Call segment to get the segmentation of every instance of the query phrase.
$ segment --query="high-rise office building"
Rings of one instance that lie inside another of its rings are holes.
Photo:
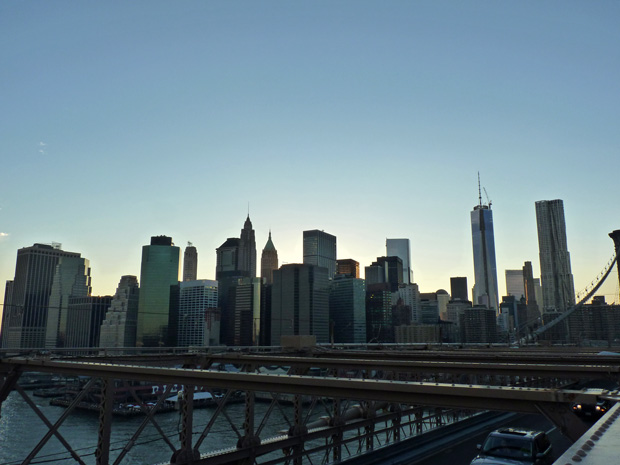
[[[130,275],[126,275],[121,277],[119,284],[107,310],[104,320],[101,325],[99,347],[104,348],[136,347],[136,335],[137,319],[139,299],[139,289],[137,277]]]
[[[14,280],[7,282],[4,304],[2,331],[2,348],[40,348],[45,347],[46,333],[50,300],[55,275],[60,258],[80,258],[80,253],[61,251],[61,244],[36,244],[32,246],[19,249],[17,253],[15,276]]]
[[[66,335],[66,347],[84,348],[99,347],[100,343],[100,334],[101,326],[112,300],[112,296],[89,296],[79,297],[71,296],[69,300],[67,316]]]
[[[530,324],[534,324],[540,316],[539,306],[536,295],[535,284],[531,262],[526,261],[522,269],[523,275],[525,296],[527,308],[527,322]]]
[[[171,238],[166,236],[153,236],[150,245],[143,246],[142,251],[139,304],[138,312],[136,346],[141,347],[156,347],[167,346],[176,339],[177,334],[170,334],[169,326],[176,315],[172,315],[170,311],[171,305],[171,286],[178,286],[180,266],[180,248],[173,245]]]
[[[394,305],[398,302],[398,293],[393,292],[391,284],[386,282],[370,283],[366,280],[366,342],[371,343],[393,343],[395,339],[393,322],[392,309]],[[366,267],[366,270],[372,269],[378,267]]]
[[[337,257],[336,250],[336,237],[323,231],[315,230],[303,231],[303,263],[328,268],[328,278],[332,280],[336,272],[336,261]]]
[[[459,299],[464,301],[468,301],[468,292],[467,277],[450,277],[451,290],[450,292],[452,300],[457,300]]]
[[[523,272],[523,269],[519,269],[517,270],[505,270],[506,286],[506,292],[508,296],[514,296],[518,300],[525,295],[525,284]]]
[[[234,287],[233,296],[230,306],[232,310],[232,321],[233,325],[231,345],[238,346],[254,346],[259,345],[260,331],[262,278],[240,278]]]
[[[256,249],[255,232],[253,228],[248,214],[247,218],[241,231],[239,246],[238,266],[239,270],[245,272],[245,277],[256,278]]]
[[[198,259],[196,247],[189,241],[184,251],[183,270],[183,281],[195,281],[197,278],[197,263]]]
[[[336,275],[342,275],[347,276],[355,278],[359,278],[359,264],[356,260],[350,259],[339,259],[335,262],[337,263],[336,268]]]
[[[330,285],[329,302],[329,307],[330,321],[332,325],[332,332],[333,342],[338,343],[366,343],[366,337],[365,280],[348,275],[342,274],[337,274],[332,281]]]
[[[409,239],[386,239],[386,254],[388,257],[393,256],[399,257],[402,261],[403,273],[403,284],[409,284],[414,282],[413,277],[413,271],[411,267],[411,260],[410,243]]]
[[[270,230],[267,243],[263,249],[261,257],[261,276],[265,281],[265,283],[269,285],[273,283],[273,271],[278,269],[279,266],[278,261],[278,256],[277,251],[272,241],[271,232]]]
[[[570,256],[567,246],[567,242],[563,200],[557,200],[539,201],[535,202],[538,235],[541,275],[541,281],[543,297],[543,312],[563,312],[575,304],[575,298],[573,276],[571,271]]]
[[[315,335],[317,343],[329,343],[329,282],[327,268],[308,264],[287,264],[274,271],[273,277],[271,313],[271,345],[280,345],[282,336],[297,335]]]
[[[80,257],[60,257],[57,264],[50,296],[46,328],[46,336],[45,347],[50,348],[70,346],[66,339],[67,322],[69,301],[71,297],[86,297],[90,296],[92,291],[91,284],[89,261]]]
[[[219,333],[218,282],[213,280],[195,280],[191,281],[185,281],[179,284],[178,346],[183,347],[195,346],[200,347],[219,345]]]
[[[388,283],[390,287],[391,292],[396,292],[399,286],[403,284],[403,271],[402,260],[396,256],[392,256],[388,257],[377,257],[377,260],[367,267],[365,267],[366,284],[373,284]]]
[[[472,237],[474,268],[474,274],[475,280],[473,294],[474,304],[483,305],[489,308],[493,308],[497,311],[499,307],[496,262],[494,241],[493,218],[490,204],[483,204],[481,195],[479,193],[479,204],[475,206],[471,213]]]

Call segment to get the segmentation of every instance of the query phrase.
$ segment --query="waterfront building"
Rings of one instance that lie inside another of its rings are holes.
[[[137,319],[139,299],[139,287],[137,277],[130,275],[126,275],[121,277],[119,284],[107,310],[104,320],[101,324],[99,346],[101,348],[111,348],[136,347],[136,337]]]
[[[450,277],[450,287],[451,289],[450,293],[453,300],[459,299],[464,301],[468,301],[468,292],[467,277]]]
[[[219,345],[219,333],[218,282],[214,280],[194,280],[181,282],[179,286],[178,323],[178,347],[202,347]]]
[[[143,246],[141,267],[139,303],[137,323],[137,329],[136,346],[141,347],[155,347],[168,346],[176,340],[176,332],[169,326],[173,326],[172,321],[177,317],[171,310],[171,300],[174,306],[174,290],[172,286],[178,287],[180,266],[180,248],[173,245],[172,238],[165,236],[153,236],[149,245]]]
[[[252,278],[256,278],[256,262],[257,254],[256,249],[255,232],[248,214],[241,232],[239,243],[238,256],[238,269],[244,272],[244,276]]]
[[[403,325],[394,327],[395,333],[395,342],[399,344],[424,343],[437,343],[441,342],[441,325],[435,324],[412,324],[408,325]]]
[[[47,318],[45,348],[52,348],[70,346],[66,340],[67,322],[69,301],[71,297],[87,297],[92,293],[89,261],[81,257],[59,257],[54,276],[49,302]]]
[[[183,270],[183,281],[195,281],[197,278],[197,263],[198,259],[196,247],[189,241],[184,251]]]
[[[350,259],[338,259],[336,262],[336,274],[339,275],[348,276],[354,278],[359,278],[359,264],[356,260]]]
[[[336,272],[336,262],[337,256],[336,237],[323,231],[316,230],[303,231],[303,263],[327,268],[328,272],[328,278],[332,280]]]
[[[519,299],[525,295],[525,282],[524,278],[523,269],[519,269],[515,270],[505,270],[506,288],[507,295],[517,297],[515,298]]]
[[[543,300],[542,307],[544,312],[563,312],[575,304],[575,298],[573,276],[571,270],[570,255],[568,251],[563,201],[558,199],[538,201],[535,204],[538,235]]]
[[[365,280],[348,275],[337,273],[330,285],[329,302],[329,308],[330,320],[332,327],[332,341],[336,343],[366,343],[366,318],[365,295]]]
[[[84,296],[82,297],[70,296],[68,306],[66,332],[66,347],[75,348],[92,348],[100,346],[100,333],[102,322],[104,321],[106,313],[112,302],[112,296]]]
[[[481,195],[479,193],[479,204],[475,206],[471,213],[472,238],[475,284],[474,282],[473,298],[474,304],[484,305],[489,308],[498,309],[498,291],[496,261],[494,241],[493,218],[490,201],[488,204],[483,204]]]
[[[278,254],[276,249],[272,241],[271,231],[269,231],[268,241],[262,251],[261,260],[261,276],[265,281],[266,284],[271,285],[273,282],[273,271],[278,269],[279,265],[278,258]]]
[[[386,255],[389,257],[396,256],[400,258],[402,262],[403,274],[402,282],[405,284],[413,283],[413,271],[411,265],[411,260],[410,243],[409,239],[386,239]]]
[[[60,258],[81,258],[79,253],[62,251],[61,244],[55,243],[51,245],[39,244],[19,249],[17,253],[15,276],[12,281],[7,282],[4,303],[1,342],[3,348],[45,348],[46,333],[48,319],[49,303],[57,267]]]
[[[271,315],[271,344],[276,345],[281,345],[281,337],[292,335],[306,335],[315,336],[317,343],[329,343],[329,281],[327,268],[308,264],[287,264],[274,271],[273,276]]]

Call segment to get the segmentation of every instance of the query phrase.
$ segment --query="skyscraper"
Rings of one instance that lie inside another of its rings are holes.
[[[185,249],[184,255],[183,268],[183,281],[193,281],[197,279],[197,250],[190,241]]]
[[[386,239],[386,256],[397,256],[402,260],[403,274],[403,284],[409,284],[413,282],[413,271],[411,267],[411,260],[410,243],[409,239]]]
[[[36,244],[32,246],[19,249],[17,253],[15,276],[14,280],[7,282],[4,304],[2,331],[2,348],[40,348],[45,347],[46,328],[48,319],[49,302],[57,266],[60,258],[80,258],[80,254],[61,250],[61,244]]]
[[[535,281],[533,277],[532,262],[526,261],[522,269],[523,275],[525,296],[527,308],[527,323],[532,324],[540,317],[540,313],[535,288]]]
[[[278,269],[278,256],[277,251],[272,241],[271,234],[270,230],[267,243],[263,249],[261,257],[261,277],[265,279],[265,283],[269,285],[273,283],[273,271]]]
[[[570,256],[567,247],[567,243],[563,201],[556,198],[556,200],[540,201],[535,202],[538,235],[542,290],[543,294],[543,312],[563,312],[575,303],[575,298],[573,276],[571,271]]]
[[[474,269],[474,276],[475,280],[473,294],[474,304],[484,305],[488,308],[493,308],[497,311],[499,307],[496,262],[494,240],[493,220],[490,201],[488,204],[483,204],[479,186],[479,204],[475,206],[471,213],[472,236]]]
[[[505,270],[506,288],[506,292],[508,296],[514,296],[518,300],[525,295],[525,285],[524,278],[523,269],[519,269],[517,270]]]
[[[111,302],[101,326],[100,333],[100,341],[99,346],[103,348],[136,347],[136,331],[139,297],[139,288],[136,276],[126,275],[121,277],[119,284]]]
[[[450,277],[451,290],[450,292],[452,300],[456,300],[459,299],[465,301],[469,301],[468,296],[467,277]]]
[[[241,271],[245,272],[245,277],[256,278],[256,250],[255,231],[254,231],[248,214],[242,230],[241,231],[239,246],[238,266]]]
[[[328,278],[333,280],[336,270],[336,261],[337,257],[336,250],[336,237],[323,231],[315,230],[303,231],[303,263],[328,268]]]
[[[282,336],[295,335],[315,335],[317,343],[329,343],[329,282],[326,268],[307,264],[287,264],[274,271],[274,281],[272,289],[271,322],[271,344],[280,345]]]
[[[359,264],[356,260],[350,259],[338,259],[337,262],[337,268],[336,275],[342,275],[347,276],[355,278],[359,278]]]
[[[330,285],[329,302],[330,321],[332,325],[332,330],[333,342],[338,343],[366,343],[366,337],[365,280],[349,275],[337,274],[332,281]]]
[[[176,334],[170,335],[169,330],[171,286],[178,286],[180,266],[180,248],[173,245],[171,238],[166,236],[151,237],[150,245],[143,246],[142,255],[139,303],[137,323],[137,333],[136,346],[141,347],[157,347],[169,345],[170,341],[176,339]]]
[[[69,301],[71,297],[86,297],[90,296],[92,291],[91,284],[89,261],[80,257],[60,257],[57,263],[50,296],[46,327],[46,336],[45,347],[50,348],[71,346],[66,340],[66,336]]]
[[[219,344],[219,318],[212,318],[213,314],[219,317],[218,302],[218,282],[211,280],[193,280],[180,283],[179,301],[178,346],[183,347],[196,346],[201,347]]]

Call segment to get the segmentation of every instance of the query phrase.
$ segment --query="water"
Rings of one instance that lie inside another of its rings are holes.
[[[22,462],[48,431],[48,428],[17,392],[12,392],[2,406],[0,422],[0,465],[14,465]],[[98,414],[94,412],[75,410],[65,420],[59,430],[63,437],[87,464],[94,464],[98,430]],[[120,463],[142,465],[166,462],[171,458],[173,452],[152,424],[148,424],[137,440],[136,444]],[[231,425],[224,415],[219,415],[207,437],[200,448],[201,453],[235,446],[238,438]],[[143,416],[134,417],[113,417],[110,453],[111,461],[116,458],[143,421]],[[71,464],[75,462],[57,438],[53,435],[31,463]],[[175,447],[179,448],[180,415],[176,411],[154,415],[154,419]],[[279,431],[288,429],[289,426],[283,415],[278,409],[274,409],[261,436],[263,438],[277,435]],[[54,423],[65,411],[64,407],[50,406],[48,398],[30,397],[50,422]],[[194,410],[194,440],[198,439],[195,432],[202,432],[215,411],[215,407]],[[244,403],[229,404],[225,410],[237,429],[241,434],[244,412]],[[266,403],[256,403],[257,421],[258,423],[269,406]]]

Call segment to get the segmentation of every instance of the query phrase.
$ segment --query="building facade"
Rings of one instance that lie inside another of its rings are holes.
[[[496,262],[494,240],[493,217],[490,205],[483,204],[480,198],[480,203],[474,207],[471,213],[472,239],[475,283],[474,282],[473,298],[475,304],[484,305],[497,311],[499,306],[498,299],[498,288]]]
[[[149,245],[143,246],[142,251],[141,273],[140,280],[141,285],[139,299],[136,343],[137,347],[154,347],[169,346],[176,338],[176,334],[170,334],[169,328],[171,319],[175,319],[176,315],[171,314],[171,286],[178,286],[180,267],[180,248],[173,245],[172,238],[165,236],[153,236]]]
[[[62,251],[61,244],[36,244],[32,246],[19,249],[17,253],[16,267],[14,280],[7,282],[4,303],[1,342],[3,348],[41,348],[45,346],[50,298],[58,262],[60,258],[81,258],[79,253]]]
[[[468,296],[468,292],[467,277],[451,277],[450,280],[450,292],[452,300],[456,300],[459,299],[465,301],[469,300]]]
[[[179,313],[178,324],[178,347],[203,347],[219,345],[219,318],[217,318],[218,308],[218,282],[213,280],[195,280],[191,281],[185,281],[179,284],[179,300],[178,309]]]
[[[350,277],[355,278],[359,278],[359,264],[356,260],[350,259],[338,259],[336,266],[336,274]]]
[[[574,282],[571,270],[570,255],[568,251],[563,200],[551,200],[537,201],[535,204],[538,235],[542,290],[543,298],[542,307],[544,312],[563,312],[575,304]]]
[[[505,270],[506,288],[507,295],[514,296],[517,300],[525,296],[525,284],[523,272],[523,269],[516,270]]]
[[[317,230],[303,231],[303,263],[306,264],[327,268],[328,272],[328,278],[332,280],[336,272],[337,249],[336,242],[336,237],[323,231]]]
[[[195,281],[197,278],[197,268],[198,256],[196,247],[189,241],[184,251],[183,270],[183,281]]]
[[[403,275],[402,282],[405,284],[409,284],[414,282],[413,275],[413,271],[411,265],[411,260],[410,243],[409,239],[386,239],[386,254],[388,257],[395,256],[399,257],[402,261]]]
[[[130,275],[126,275],[121,277],[119,284],[107,310],[104,320],[101,325],[99,347],[102,348],[122,348],[127,347],[131,348],[136,346],[136,337],[137,321],[139,298],[139,287],[137,277]]]
[[[276,249],[272,241],[271,230],[269,233],[268,240],[265,246],[262,251],[261,260],[261,276],[265,281],[266,284],[271,285],[273,282],[273,271],[278,269],[279,265],[278,260],[278,254]]]
[[[93,296],[79,297],[71,296],[69,299],[66,330],[66,347],[73,348],[94,348],[100,346],[100,332],[106,313],[110,306],[112,300],[112,296]]]
[[[366,319],[365,296],[365,280],[342,274],[337,274],[330,285],[329,302],[329,309],[332,340],[329,342],[340,343],[366,343]]]
[[[240,236],[239,247],[238,268],[245,273],[245,277],[256,278],[256,262],[257,254],[256,249],[255,232],[248,214],[246,219]]]
[[[329,287],[328,268],[307,264],[287,264],[274,271],[274,280],[271,297],[271,345],[280,345],[282,336],[297,335],[308,335],[315,336],[317,343],[329,343]]]

